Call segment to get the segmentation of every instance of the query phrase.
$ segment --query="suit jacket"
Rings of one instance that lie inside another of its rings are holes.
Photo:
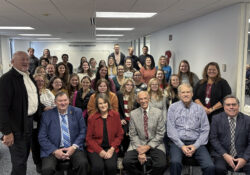
[[[164,115],[163,117],[162,112],[162,111],[156,108],[149,106],[148,119],[148,139],[146,139],[146,136],[144,130],[144,122],[142,109],[141,107],[131,111],[130,124],[129,128],[130,144],[128,150],[128,151],[138,149],[136,148],[140,145],[148,145],[152,148],[156,148],[165,152],[165,147],[163,143],[163,139],[165,131]]]
[[[28,105],[28,96],[26,88],[23,80],[23,76],[19,73],[13,68],[12,69],[3,75],[0,79],[0,131],[5,135],[12,133],[23,133],[28,131],[29,133],[30,129],[31,128],[27,128]],[[33,115],[34,119],[38,121],[40,116],[39,114],[41,111],[39,97],[39,92],[37,88],[38,100],[39,104],[37,112]],[[30,76],[30,77],[34,84],[36,85],[31,75]]]
[[[230,143],[231,139],[230,132],[230,128],[227,114],[225,112],[221,112],[213,117],[210,133],[210,142],[213,148],[212,153],[213,156],[221,157],[224,153],[230,153]],[[248,161],[250,157],[250,117],[241,113],[239,113],[237,117],[235,136],[235,146],[237,153],[238,158],[243,158]]]
[[[120,62],[118,65],[115,60],[115,63],[117,67],[119,65],[124,65],[125,57],[125,56],[121,51],[120,53]],[[112,53],[107,57],[110,58],[108,57],[113,57],[115,59],[115,55],[114,52]]]
[[[41,148],[41,157],[47,157],[56,150],[60,148],[61,140],[61,129],[59,115],[57,108],[54,108],[50,110],[45,112],[44,112],[42,116],[38,138]],[[82,110],[79,108],[74,107],[69,105],[68,110],[68,120],[70,136],[71,143],[72,145],[74,144],[78,145],[80,150],[83,150],[84,141],[86,134],[86,127],[84,119],[82,116]]]

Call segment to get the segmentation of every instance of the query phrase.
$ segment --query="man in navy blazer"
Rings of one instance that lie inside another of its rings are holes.
[[[39,133],[38,137],[41,148],[42,168],[42,175],[50,175],[55,174],[56,170],[56,166],[59,160],[68,160],[71,162],[74,174],[80,175],[87,175],[87,161],[86,154],[84,150],[84,143],[86,132],[86,127],[84,119],[82,116],[82,110],[69,105],[69,99],[65,92],[59,92],[55,97],[55,103],[57,107],[43,113],[41,121]],[[69,147],[65,146],[64,137],[64,131],[61,126],[63,125],[63,114],[66,118],[66,124],[69,132],[70,142]]]
[[[212,120],[210,136],[210,142],[212,146],[212,156],[214,157],[216,170],[216,174],[221,175],[227,174],[227,171],[242,171],[249,175],[250,173],[250,164],[249,160],[250,156],[250,117],[239,112],[239,100],[235,96],[229,95],[224,98],[223,107],[224,105],[224,111],[214,116]],[[232,128],[235,128],[231,137]],[[236,122],[233,125],[233,119]],[[235,127],[230,127],[232,125]]]

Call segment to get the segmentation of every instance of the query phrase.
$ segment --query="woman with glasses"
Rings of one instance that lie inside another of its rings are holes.
[[[140,71],[135,71],[133,75],[133,79],[135,83],[135,91],[136,95],[139,91],[146,91],[147,89],[147,84],[143,83],[142,76]]]
[[[231,94],[231,89],[227,81],[221,77],[220,69],[218,63],[214,62],[209,62],[205,67],[203,73],[203,79],[199,81],[194,89],[194,96],[193,98],[196,103],[201,105],[205,110],[209,118],[208,118],[211,123],[212,120],[212,116],[222,111],[223,111],[223,98],[227,95]]]
[[[64,92],[68,95],[68,91],[64,88],[64,85],[61,79],[62,78],[57,77],[53,77],[53,79],[52,77],[49,83],[49,86],[48,87],[53,94],[54,95],[56,95],[59,91],[63,91]]]

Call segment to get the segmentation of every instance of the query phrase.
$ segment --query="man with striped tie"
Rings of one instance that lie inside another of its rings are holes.
[[[86,127],[84,119],[82,116],[82,110],[69,105],[69,99],[65,92],[59,92],[55,97],[55,103],[57,107],[48,111],[44,112],[42,116],[39,134],[39,142],[41,147],[42,169],[42,175],[50,175],[55,174],[56,170],[56,166],[59,161],[70,160],[74,174],[81,175],[87,175],[87,160],[85,151],[83,147],[86,133]]]

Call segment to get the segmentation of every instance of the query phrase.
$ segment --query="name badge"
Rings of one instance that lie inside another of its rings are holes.
[[[206,97],[205,99],[205,103],[208,104],[210,102],[210,98]]]

